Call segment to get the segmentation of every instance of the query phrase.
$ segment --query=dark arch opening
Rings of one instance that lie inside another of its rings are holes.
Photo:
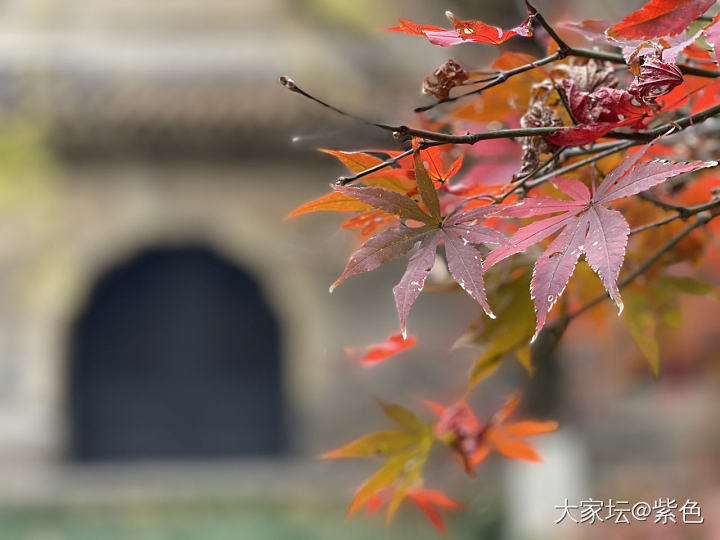
[[[71,458],[78,460],[107,460],[212,458],[279,454],[285,450],[284,409],[281,381],[278,325],[255,282],[247,273],[209,249],[195,246],[179,248],[154,248],[107,272],[95,285],[86,308],[76,321],[71,338],[70,375]]]

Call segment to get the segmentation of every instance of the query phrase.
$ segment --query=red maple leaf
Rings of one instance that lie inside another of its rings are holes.
[[[716,0],[652,0],[641,8],[626,17],[619,23],[609,28],[606,33],[612,38],[647,39],[664,36],[673,36],[687,29],[690,23],[702,15],[714,4]]]
[[[379,363],[412,347],[417,343],[417,338],[414,336],[403,337],[400,333],[396,333],[389,336],[385,342],[367,347],[364,354],[360,354],[356,349],[348,347],[344,350],[351,358],[356,359],[363,364],[368,365]]]
[[[505,246],[498,247],[489,254],[485,262],[487,268],[512,255],[518,253],[560,231],[536,262],[531,283],[531,291],[537,315],[535,338],[545,323],[548,313],[564,291],[580,257],[584,253],[588,263],[601,279],[608,294],[622,312],[623,305],[616,281],[623,261],[630,228],[622,214],[605,206],[609,203],[644,191],[674,176],[717,164],[699,161],[687,163],[656,160],[642,163],[637,163],[651,143],[612,170],[593,193],[579,180],[571,178],[558,178],[553,182],[556,188],[570,197],[568,201],[545,196],[529,198],[501,209],[498,216],[523,218],[549,214],[558,214],[520,228]]]
[[[535,14],[531,13],[519,26],[505,31],[501,28],[489,25],[477,20],[462,20],[455,17],[449,10],[446,15],[455,28],[451,30],[438,27],[413,23],[402,19],[400,19],[397,27],[388,28],[388,30],[406,33],[427,38],[431,43],[445,47],[468,42],[496,44],[501,44],[516,35],[526,37],[532,36],[532,24]]]

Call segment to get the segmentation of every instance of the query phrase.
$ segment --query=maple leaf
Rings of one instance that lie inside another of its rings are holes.
[[[396,510],[406,495],[413,491],[412,484],[418,482],[434,440],[431,424],[421,422],[413,412],[397,404],[389,404],[377,400],[386,415],[397,424],[398,429],[381,431],[366,435],[321,456],[326,459],[386,457],[385,464],[360,486],[353,497],[347,515],[351,515],[365,505],[370,513],[378,508],[392,495],[388,506],[387,519],[391,520]]]
[[[485,294],[483,278],[483,267],[480,252],[471,244],[490,243],[504,244],[507,240],[501,233],[479,223],[496,209],[487,205],[464,212],[455,212],[445,218],[440,228],[423,238],[417,250],[411,257],[405,273],[398,284],[393,289],[403,334],[405,334],[407,318],[411,307],[423,288],[424,282],[434,263],[436,248],[441,238],[444,242],[449,271],[458,284],[479,303],[488,316],[494,318]]]
[[[397,27],[387,28],[391,31],[395,31],[427,38],[431,43],[445,47],[468,42],[477,43],[501,44],[513,36],[532,37],[532,24],[535,14],[531,13],[519,26],[505,31],[498,27],[489,25],[477,20],[461,20],[454,16],[452,12],[447,11],[446,15],[455,28],[451,30],[433,26],[418,24],[400,19]]]
[[[664,36],[673,36],[687,29],[688,25],[704,13],[714,4],[716,0],[652,0],[641,8],[626,17],[619,23],[609,28],[606,33],[611,37],[633,39],[649,39]]]
[[[406,338],[401,335],[396,333],[389,336],[385,342],[368,347],[363,354],[359,354],[357,350],[353,348],[346,348],[345,351],[350,357],[356,359],[364,365],[371,365],[383,361],[404,351],[414,346],[417,342],[417,337],[411,336]]]
[[[378,188],[366,187],[335,187],[338,191],[386,212],[399,215],[403,219],[421,222],[422,226],[413,228],[406,225],[384,231],[366,241],[351,257],[343,273],[330,288],[331,292],[342,281],[352,275],[373,270],[384,264],[409,253],[418,245],[411,257],[404,275],[393,290],[400,321],[402,334],[406,336],[406,323],[410,309],[422,290],[426,278],[434,264],[436,248],[442,238],[445,245],[449,271],[460,286],[478,302],[489,316],[493,316],[486,298],[483,280],[483,267],[480,253],[472,244],[489,243],[505,244],[506,240],[501,233],[482,224],[483,220],[496,209],[490,205],[465,211],[456,211],[442,218],[437,193],[423,163],[421,155],[416,144],[414,155],[415,176],[420,197],[431,214],[427,215],[411,197]]]
[[[472,410],[462,401],[446,409],[439,404],[431,404],[432,408],[440,416],[434,427],[436,436],[451,446],[456,452],[468,474],[474,474],[474,468],[494,450],[508,458],[537,462],[543,460],[524,437],[555,431],[559,425],[555,421],[522,421],[506,424],[507,419],[519,403],[519,395],[514,395],[484,424],[480,423]]]
[[[287,218],[292,218],[302,214],[320,211],[330,211],[351,212],[367,210],[372,207],[350,196],[338,192],[334,192],[325,195],[319,198],[302,205],[289,214]]]
[[[501,209],[497,214],[506,217],[532,217],[548,214],[559,214],[520,228],[505,246],[498,247],[489,254],[485,262],[487,269],[508,256],[518,253],[560,231],[536,262],[531,283],[531,295],[534,300],[538,320],[533,341],[544,325],[550,310],[564,291],[579,259],[583,253],[590,266],[599,276],[608,294],[621,313],[623,306],[616,281],[623,261],[630,228],[621,213],[603,206],[616,200],[640,193],[674,176],[718,164],[714,162],[670,162],[658,160],[641,163],[637,162],[653,143],[650,143],[624,161],[608,174],[592,195],[587,187],[577,179],[559,177],[553,182],[556,188],[570,197],[568,201],[544,196],[529,198]]]
[[[320,457],[324,459],[353,458],[363,458],[382,457],[397,452],[403,451],[417,442],[417,437],[415,434],[398,430],[385,430],[366,435],[354,440],[342,447],[326,453]]]
[[[381,188],[373,187],[353,187],[335,186],[336,191],[344,194],[361,201],[373,207],[391,214],[395,214],[404,219],[410,219],[428,224],[433,223],[430,218],[417,204],[414,200],[407,196]]]
[[[303,204],[288,215],[286,220],[303,214],[322,211],[354,212],[367,210],[372,207],[350,196],[336,191],[322,196],[316,199]],[[401,169],[389,169],[385,168],[365,176],[363,181],[368,185],[382,188],[404,194],[409,190],[409,178],[408,171]],[[351,152],[320,149],[319,151],[333,156],[346,166],[352,173],[359,173],[382,163],[383,160],[366,152]]]

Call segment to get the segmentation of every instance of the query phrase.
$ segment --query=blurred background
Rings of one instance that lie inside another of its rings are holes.
[[[285,73],[309,91],[362,115],[389,122],[412,122],[411,108],[426,99],[418,93],[422,79],[449,57],[483,69],[499,52],[491,47],[437,48],[420,39],[382,31],[400,18],[444,26],[444,10],[509,28],[524,17],[522,1],[418,0],[164,0],[4,0],[0,10],[0,539],[48,540],[437,538],[416,508],[403,509],[389,529],[380,518],[343,520],[353,490],[373,469],[370,463],[318,462],[316,456],[366,432],[387,427],[373,396],[421,410],[421,397],[448,403],[459,396],[475,352],[450,348],[478,312],[471,299],[453,294],[425,294],[418,302],[409,325],[421,341],[415,349],[374,369],[361,369],[342,349],[381,342],[398,327],[391,291],[403,263],[350,279],[330,297],[326,290],[341,271],[356,240],[338,227],[338,216],[315,215],[284,221],[293,208],[328,191],[328,184],[345,172],[337,161],[313,149],[395,148],[389,136],[347,120],[282,89],[276,78]],[[685,325],[663,339],[663,376],[656,380],[621,323],[604,326],[600,341],[591,321],[573,327],[557,356],[547,413],[561,421],[562,430],[537,442],[546,464],[528,467],[494,459],[481,468],[479,480],[468,480],[450,457],[438,453],[427,484],[445,490],[468,507],[448,520],[451,538],[720,538],[717,305],[706,298],[687,298]],[[707,519],[704,527],[555,527],[556,506],[567,499],[698,500]],[[553,2],[536,2],[550,17],[619,19],[642,2]],[[526,379],[521,367],[510,361],[473,398],[479,410],[491,410]],[[541,54],[538,44],[512,41],[501,48]]]

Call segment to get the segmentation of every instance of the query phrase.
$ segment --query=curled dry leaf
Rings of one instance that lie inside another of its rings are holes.
[[[674,63],[668,63],[658,59],[651,59],[645,61],[640,67],[639,73],[627,91],[636,97],[643,103],[653,103],[659,97],[669,93],[677,86],[683,83],[683,76],[681,72]]]
[[[425,78],[422,87],[422,92],[427,95],[431,95],[441,101],[447,99],[451,90],[466,81],[469,77],[468,72],[458,63],[450,59],[436,69],[431,76]]]
[[[556,91],[553,81],[547,79],[541,82],[532,85],[529,105],[528,109],[520,121],[521,127],[527,128],[563,126],[562,120],[549,104],[549,99]],[[544,136],[521,137],[522,147],[521,169],[518,174],[522,176],[532,171],[538,166],[541,154],[554,152],[558,147]]]

